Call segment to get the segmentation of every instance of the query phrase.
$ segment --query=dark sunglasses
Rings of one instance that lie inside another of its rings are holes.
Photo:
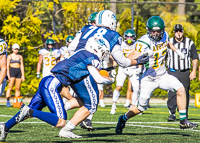
[[[182,33],[184,31],[180,30],[175,30],[175,34],[177,32],[181,32]]]

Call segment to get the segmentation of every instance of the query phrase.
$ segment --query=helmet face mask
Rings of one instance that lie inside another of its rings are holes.
[[[96,17],[98,13],[99,12],[93,12],[88,18],[88,25],[93,25],[91,24],[96,23]]]
[[[147,22],[146,28],[147,30],[147,34],[149,35],[149,39],[150,38],[154,41],[160,41],[162,38],[164,34],[165,28],[165,24],[163,20],[158,16],[152,16]]]
[[[130,29],[129,29],[125,31],[124,36],[124,40],[127,44],[131,45],[135,42],[136,38],[136,35],[134,31]]]
[[[106,27],[110,29],[111,30],[115,31],[116,29],[117,22],[116,20],[116,16],[112,11],[108,10],[103,10],[99,12],[96,18],[96,25],[99,26]]]
[[[55,43],[53,39],[47,39],[45,43],[47,49],[50,49],[53,48]],[[48,45],[53,45],[49,47]],[[50,47],[51,47],[52,48],[50,48]]]
[[[110,53],[110,46],[107,40],[102,37],[93,37],[89,38],[86,44],[85,49],[90,52],[98,56],[99,60],[101,60],[101,61],[105,59]]]
[[[70,35],[66,38],[66,45],[68,45],[73,41],[74,37]]]

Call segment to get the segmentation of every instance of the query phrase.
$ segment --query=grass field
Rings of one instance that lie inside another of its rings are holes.
[[[200,142],[200,127],[196,128],[192,130],[179,130],[179,121],[168,123],[167,119],[169,115],[166,105],[156,105],[151,105],[151,108],[145,111],[143,115],[139,115],[136,117],[129,120],[128,121],[122,135],[115,135],[115,127],[119,116],[128,110],[121,105],[118,105],[117,111],[115,115],[110,115],[110,111],[111,105],[108,105],[104,108],[99,107],[93,118],[93,125],[97,130],[90,132],[77,126],[73,133],[83,136],[83,138],[77,139],[70,139],[62,138],[58,137],[59,129],[57,128],[52,128],[52,126],[37,119],[29,119],[17,125],[10,130],[6,140],[8,142],[71,142],[99,142],[103,143],[110,142],[128,142],[126,143],[134,142],[141,143],[146,142],[159,143],[181,143],[185,142],[190,143],[196,143]],[[0,122],[5,122],[13,116],[19,109],[10,107],[10,109],[3,105],[0,105]],[[200,124],[200,108],[197,108],[192,105],[189,111],[189,120],[196,123]],[[73,115],[76,110],[67,111],[69,120]],[[48,111],[47,107],[42,111]],[[179,116],[178,112],[176,116],[179,120]]]

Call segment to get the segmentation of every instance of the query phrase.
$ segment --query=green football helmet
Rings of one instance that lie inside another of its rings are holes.
[[[95,20],[98,13],[99,12],[93,12],[88,18],[88,24],[91,25],[93,24],[91,23],[96,23]]]
[[[149,20],[148,20],[146,25],[147,33],[152,40],[156,41],[160,41],[164,34],[165,28],[165,24],[163,20],[163,19],[158,16],[151,16],[153,17],[149,18]],[[156,31],[160,34],[154,34],[153,36],[152,31]]]
[[[45,43],[46,44],[46,48],[48,48],[48,45],[53,45],[53,47],[55,43],[53,39],[47,39]]]
[[[70,35],[66,38],[66,43],[67,45],[73,41],[74,37]]]
[[[136,35],[134,31],[130,29],[129,29],[125,31],[124,36],[124,41],[128,44],[133,44],[134,43],[136,39]],[[128,36],[129,37],[133,39],[129,39],[127,40]]]

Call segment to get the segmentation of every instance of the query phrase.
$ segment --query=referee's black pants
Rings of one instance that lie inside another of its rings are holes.
[[[188,119],[188,111],[190,96],[189,92],[190,86],[190,80],[189,76],[190,74],[190,70],[183,71],[179,71],[171,72],[169,68],[168,71],[167,69],[168,74],[175,76],[183,85],[185,89],[186,93],[186,116]],[[169,111],[170,109],[171,114],[175,114],[177,105],[176,95],[177,97],[176,93],[175,93],[171,91],[169,91],[168,94],[168,99],[167,104]]]

